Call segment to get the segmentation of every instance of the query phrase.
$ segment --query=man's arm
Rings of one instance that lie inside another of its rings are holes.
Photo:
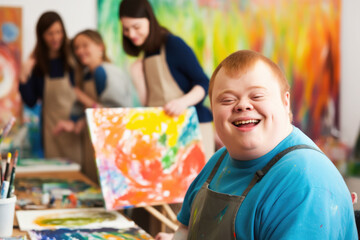
[[[179,227],[177,230],[174,234],[170,233],[167,233],[161,232],[156,235],[155,240],[183,240],[187,239],[188,231],[188,227],[182,224],[181,223]]]
[[[173,240],[183,240],[187,239],[188,233],[188,227],[182,224],[180,224],[179,228],[177,230],[174,235]]]

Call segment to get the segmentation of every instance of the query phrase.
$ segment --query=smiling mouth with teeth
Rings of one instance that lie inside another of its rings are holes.
[[[245,120],[237,121],[233,122],[233,126],[234,124],[236,127],[247,126],[252,125],[256,125],[261,121],[259,120],[251,119],[253,120]]]

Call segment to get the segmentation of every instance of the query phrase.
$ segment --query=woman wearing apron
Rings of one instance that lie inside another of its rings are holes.
[[[126,53],[132,56],[138,56],[140,53],[144,54],[143,60],[135,62],[131,70],[135,86],[138,91],[140,101],[144,106],[155,107],[163,106],[165,111],[168,115],[175,116],[181,114],[188,106],[195,106],[199,120],[203,144],[207,161],[214,152],[215,148],[214,133],[212,123],[212,115],[209,109],[203,105],[203,101],[207,93],[209,80],[203,71],[193,52],[187,44],[180,38],[172,34],[166,29],[158,24],[150,4],[147,0],[125,0],[120,3],[119,14],[123,29],[123,47]]]
[[[124,74],[122,70],[115,65],[111,63],[106,54],[106,50],[101,36],[97,31],[91,30],[84,30],[76,35],[72,41],[72,48],[75,58],[79,65],[78,80],[75,90],[77,98],[85,108],[104,107],[133,107],[131,92],[131,80]],[[58,125],[58,131],[65,126],[73,126],[67,128],[66,131],[72,130],[77,133],[81,132],[84,144],[83,153],[82,172],[93,181],[99,183],[95,161],[95,154],[90,139],[89,132],[86,126],[85,118],[83,118],[75,124],[68,121]]]
[[[34,50],[28,61],[23,66],[20,76],[20,91],[23,101],[30,107],[34,106],[38,100],[42,100],[42,131],[44,151],[45,158],[54,158],[59,157],[68,159],[78,163],[81,161],[81,142],[79,136],[73,133],[64,132],[58,135],[54,135],[54,129],[58,121],[71,119],[71,109],[76,99],[75,93],[73,88],[74,84],[74,74],[70,63],[69,46],[63,22],[59,15],[55,12],[45,12],[39,19],[36,28],[37,38],[37,42]]]

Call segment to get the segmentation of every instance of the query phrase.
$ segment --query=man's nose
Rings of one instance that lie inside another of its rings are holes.
[[[249,100],[244,99],[240,99],[234,107],[234,110],[235,112],[248,111],[253,109],[253,106]]]

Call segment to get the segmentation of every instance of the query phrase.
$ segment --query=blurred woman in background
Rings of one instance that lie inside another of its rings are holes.
[[[76,100],[76,96],[73,88],[75,83],[74,78],[73,64],[71,62],[68,40],[63,22],[60,16],[56,12],[50,11],[42,14],[39,19],[36,26],[36,35],[37,39],[35,47],[31,55],[22,67],[20,75],[20,85],[19,87],[23,102],[30,107],[34,106],[38,100],[42,100],[42,133],[45,158],[52,158],[59,157],[68,159],[80,163],[81,159],[81,144],[79,136],[70,132],[63,132],[57,135],[53,133],[55,127],[58,121],[63,120],[69,120],[71,117],[71,110],[73,105]]]
[[[157,107],[161,106],[168,115],[173,116],[180,115],[188,106],[195,106],[199,120],[203,144],[206,156],[206,161],[213,154],[215,149],[214,132],[212,124],[212,115],[209,109],[203,105],[203,102],[208,90],[209,79],[205,74],[191,48],[180,38],[174,35],[164,27],[160,26],[154,14],[150,3],[146,0],[123,0],[120,5],[119,10],[119,17],[122,24],[122,31],[123,48],[128,55],[135,56],[139,56],[140,53],[144,54],[143,58],[137,61],[132,65],[131,74],[141,102],[144,106]]]

